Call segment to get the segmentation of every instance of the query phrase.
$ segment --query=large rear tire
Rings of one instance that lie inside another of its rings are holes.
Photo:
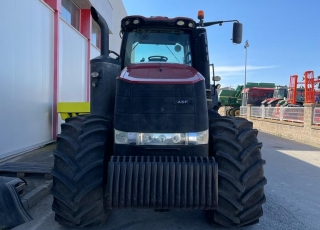
[[[261,151],[262,143],[258,143],[257,136],[258,131],[254,129],[252,123],[243,118],[218,117],[210,120],[210,150],[211,156],[214,156],[218,165],[218,210],[207,211],[207,216],[210,222],[229,227],[236,227],[253,224],[259,222],[259,218],[263,215],[262,205],[266,200],[264,193],[264,186],[267,182],[264,173],[263,167],[265,160],[261,159]]]
[[[229,116],[230,116],[234,117],[235,115],[235,108],[233,108],[229,110]]]
[[[230,113],[232,108],[228,108],[226,111],[226,116],[231,116],[231,114]]]
[[[61,125],[61,133],[58,137],[57,146],[54,152],[54,166],[52,171],[53,179],[53,184],[51,192],[54,198],[52,208],[55,213],[55,220],[61,224],[71,227],[85,227],[104,224],[109,214],[105,208],[104,195],[104,178],[106,167],[105,167],[107,159],[106,150],[110,153],[112,152],[112,145],[111,122],[102,117],[90,115],[68,118],[65,123]]]
[[[236,117],[240,116],[240,109],[238,107],[236,110],[235,108],[234,114]]]

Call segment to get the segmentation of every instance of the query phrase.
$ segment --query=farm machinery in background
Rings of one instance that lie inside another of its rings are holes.
[[[268,98],[261,102],[261,105],[264,106],[274,107],[284,105],[288,105],[288,87],[286,86],[276,86],[274,89],[273,97],[272,98]],[[297,88],[296,91],[297,91],[296,96],[296,106],[301,106],[304,102],[304,88]]]
[[[292,121],[303,122],[304,118],[304,111],[303,109],[304,103],[311,103],[320,102],[320,91],[315,89],[318,83],[318,89],[320,88],[320,78],[316,79],[315,80],[313,71],[306,71],[304,74],[303,81],[298,83],[298,75],[290,75],[290,83],[289,87],[281,87],[275,88],[274,98],[270,98],[264,101],[261,106],[267,106],[264,110],[264,116],[273,118],[277,118],[281,120],[288,120]],[[276,98],[277,90],[282,90],[282,94],[283,98]],[[287,97],[285,97],[285,93],[287,93]]]
[[[244,90],[242,85],[238,85],[236,90],[230,90],[224,89],[220,90],[219,94],[218,99],[222,106],[226,106],[226,114],[229,116],[240,116],[240,106],[244,105],[251,104],[255,106],[260,106],[262,101],[273,96],[275,84],[273,83],[254,83],[248,82]]]
[[[320,93],[319,88],[320,90],[320,78],[319,76],[316,80],[314,77],[314,72],[312,71],[306,71],[304,74],[302,82],[298,82],[298,75],[291,75],[290,78],[290,84],[288,90],[288,97],[287,104],[293,106],[303,106],[303,103],[312,103],[319,102]],[[299,98],[304,99],[302,104],[298,99],[300,99]],[[318,84],[318,88],[317,90],[315,86]],[[299,87],[298,89],[298,85],[302,85]]]
[[[316,80],[314,77],[314,71],[306,71],[304,74],[303,81],[298,83],[298,75],[290,75],[290,83],[289,87],[285,86],[276,86],[273,97],[265,100],[260,105],[273,107],[277,106],[296,107],[301,107],[305,103],[311,103],[320,102],[320,75]],[[318,87],[316,88],[317,83]]]
[[[268,106],[272,106],[272,107],[276,106],[278,102],[284,100],[286,98],[287,98],[288,91],[288,87],[286,86],[282,86],[278,85],[280,86],[275,86],[274,90],[273,97],[269,98],[266,99],[261,102],[261,105]]]

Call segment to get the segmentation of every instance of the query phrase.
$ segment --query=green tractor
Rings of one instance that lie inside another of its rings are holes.
[[[139,209],[144,208],[154,210],[187,209],[197,209],[205,211],[210,222],[230,227],[242,226],[257,223],[263,214],[262,206],[265,202],[264,187],[267,182],[263,170],[265,162],[261,157],[261,144],[257,138],[258,131],[252,127],[252,123],[242,118],[222,117],[207,107],[206,89],[210,89],[208,47],[205,27],[230,21],[203,22],[203,11],[198,16],[200,21],[196,23],[193,19],[182,17],[171,18],[159,17],[127,16],[121,20],[121,34],[122,42],[121,51],[116,59],[109,57],[109,30],[106,22],[93,7],[91,13],[93,18],[101,28],[102,38],[101,56],[91,60],[91,91],[90,114],[68,118],[61,126],[61,133],[57,137],[57,146],[54,152],[53,184],[51,192],[54,198],[52,208],[55,213],[55,220],[61,224],[72,227],[85,227],[104,224],[111,209]],[[241,44],[242,24],[233,20],[233,43]]]
[[[236,89],[235,90],[225,89],[221,89],[218,96],[218,99],[221,104],[221,106],[225,106],[226,108],[226,115],[231,116],[239,116],[240,114],[240,108],[242,101],[242,93],[243,85],[238,85]]]

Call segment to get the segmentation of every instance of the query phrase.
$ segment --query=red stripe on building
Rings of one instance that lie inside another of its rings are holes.
[[[59,70],[59,38],[60,18],[61,4],[61,0],[44,0],[54,11],[54,65],[54,69],[53,90],[53,96],[52,123],[53,133],[52,131],[53,139],[57,140],[56,139],[57,134],[58,116],[57,110],[58,94],[58,90]]]

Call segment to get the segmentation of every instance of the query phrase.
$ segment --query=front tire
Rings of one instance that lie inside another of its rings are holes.
[[[61,125],[62,132],[58,136],[57,147],[53,154],[55,158],[52,172],[53,178],[53,184],[51,192],[54,198],[52,208],[55,213],[55,220],[61,224],[71,227],[84,227],[104,224],[109,213],[105,210],[104,193],[104,178],[106,167],[105,161],[108,160],[104,152],[112,150],[110,146],[106,141],[110,139],[111,122],[102,117],[87,115],[68,118],[65,123]]]
[[[252,128],[252,123],[243,118],[220,117],[211,120],[210,125],[210,148],[211,156],[214,156],[218,165],[218,194],[219,198],[218,203],[218,210],[206,211],[209,222],[228,227],[236,227],[253,224],[259,222],[259,218],[263,215],[262,205],[267,201],[264,194],[264,187],[267,181],[264,175],[263,167],[265,160],[261,159],[261,151],[262,143],[258,143],[257,136],[258,131]]]

